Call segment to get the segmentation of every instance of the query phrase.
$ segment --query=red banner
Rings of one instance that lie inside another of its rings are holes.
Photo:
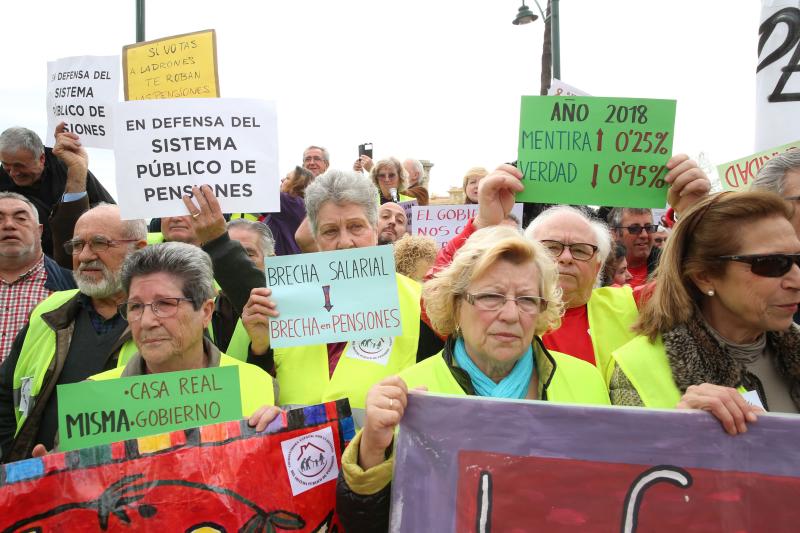
[[[276,532],[280,531],[329,532],[340,528],[334,512],[336,479],[344,446],[353,436],[353,425],[347,400],[289,411],[275,420],[264,433],[256,434],[246,421],[232,422],[69,452],[4,465],[0,471],[0,531],[40,532],[49,531],[187,531],[253,531]]]

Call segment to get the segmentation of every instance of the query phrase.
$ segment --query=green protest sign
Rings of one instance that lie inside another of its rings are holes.
[[[585,97],[523,96],[521,102],[518,167],[524,175],[525,190],[517,196],[517,201],[525,202],[636,207],[662,207],[666,204],[667,185],[663,178],[668,173],[665,164],[671,156],[676,105],[674,100]]]
[[[234,366],[219,367],[177,372],[171,372],[98,381],[86,381],[58,386],[59,450],[67,451],[205,425],[241,419],[242,413],[238,368]]]
[[[769,159],[788,150],[800,148],[800,141],[796,141],[769,149],[746,157],[717,166],[718,174],[723,189],[730,191],[744,191],[749,190],[759,171]]]

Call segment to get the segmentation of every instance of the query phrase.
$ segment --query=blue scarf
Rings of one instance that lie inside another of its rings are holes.
[[[467,353],[463,339],[459,337],[455,342],[454,355],[456,362],[460,368],[467,372],[471,380],[476,393],[480,396],[513,399],[524,399],[527,394],[534,368],[533,351],[531,345],[517,362],[510,373],[497,384],[483,373],[472,360]]]

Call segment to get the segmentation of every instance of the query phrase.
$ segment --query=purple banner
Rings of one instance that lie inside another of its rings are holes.
[[[505,401],[472,397],[448,397],[412,392],[398,437],[392,494],[392,531],[488,532],[493,531],[620,531],[624,532],[727,531],[797,531],[800,517],[793,508],[800,499],[800,415],[762,415],[746,434],[730,437],[711,414],[692,411],[577,406],[531,401]]]

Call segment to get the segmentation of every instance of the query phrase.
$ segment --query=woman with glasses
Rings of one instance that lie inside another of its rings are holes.
[[[611,403],[663,408],[695,408],[712,412],[730,435],[746,431],[746,423],[755,421],[761,407],[768,411],[797,413],[800,409],[800,330],[791,322],[800,302],[800,243],[791,223],[793,207],[772,193],[748,192],[744,193],[723,193],[703,200],[681,217],[666,245],[658,270],[655,292],[641,310],[639,319],[634,328],[640,335],[612,353],[616,364],[610,383]]]
[[[407,174],[402,164],[395,158],[389,158],[377,162],[373,167],[370,174],[372,181],[379,190],[379,203],[382,204],[389,202],[402,202],[414,200],[415,198],[405,195],[407,187]]]
[[[402,419],[409,388],[424,387],[431,392],[459,395],[473,395],[509,399],[534,399],[573,403],[608,404],[608,398],[604,383],[597,369],[585,361],[547,350],[538,335],[558,326],[562,309],[555,265],[542,245],[527,240],[512,228],[498,226],[476,231],[454,257],[453,262],[423,286],[423,296],[431,322],[436,330],[448,336],[444,351],[380,382],[367,394],[365,426],[348,447],[343,456],[343,476],[339,478],[337,509],[346,531],[387,531],[389,509],[389,487],[392,469],[391,451],[395,428]]]

